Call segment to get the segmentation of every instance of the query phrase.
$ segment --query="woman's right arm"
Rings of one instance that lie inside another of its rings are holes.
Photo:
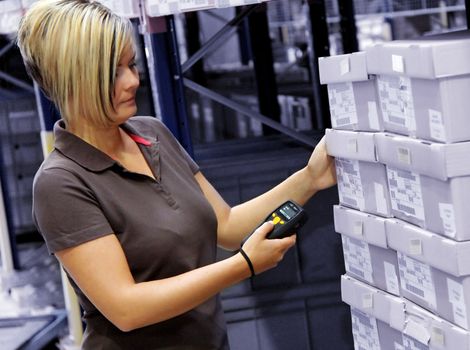
[[[166,320],[189,311],[224,289],[250,276],[250,272],[247,263],[240,253],[221,261],[169,278],[139,283],[134,281],[121,245],[113,233],[61,251],[55,253],[61,263],[82,291],[107,319],[122,331],[129,331]],[[288,249],[295,244],[295,236],[277,240],[269,240],[264,237],[272,228],[271,223],[266,223],[257,230],[246,243],[252,252],[250,258],[257,267],[257,273],[276,266]]]

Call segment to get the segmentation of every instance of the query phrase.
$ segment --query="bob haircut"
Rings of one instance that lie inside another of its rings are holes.
[[[120,58],[126,50],[135,50],[132,25],[128,19],[121,18],[99,3],[88,0],[42,0],[34,3],[21,20],[18,32],[17,40],[27,71],[49,98],[55,103],[67,125],[79,123],[81,117],[95,125],[106,126],[112,123],[111,115],[115,112],[112,101],[116,72]]]

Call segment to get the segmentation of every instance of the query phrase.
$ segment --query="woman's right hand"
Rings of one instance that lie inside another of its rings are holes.
[[[266,236],[273,230],[274,226],[271,222],[266,222],[255,230],[243,245],[243,249],[248,256],[252,263],[254,268],[255,274],[259,274],[276,266],[283,259],[284,255],[296,242],[296,235],[294,235],[280,239],[267,239]]]

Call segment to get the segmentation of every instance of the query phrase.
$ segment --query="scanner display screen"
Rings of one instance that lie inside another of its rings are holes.
[[[284,206],[284,207],[280,209],[280,213],[288,220],[289,220],[296,215],[296,211],[295,211],[289,206]]]

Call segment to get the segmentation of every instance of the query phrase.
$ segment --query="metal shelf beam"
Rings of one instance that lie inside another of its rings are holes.
[[[201,48],[185,62],[182,65],[182,73],[186,73],[193,65],[203,57],[217,49],[219,43],[224,41],[235,33],[237,32],[238,25],[260,5],[254,5],[246,8],[230,21],[204,44],[203,44]]]
[[[252,109],[234,101],[220,94],[202,86],[184,77],[184,82],[185,86],[200,94],[209,98],[248,117],[255,119],[268,126],[282,133],[287,135],[300,142],[306,145],[314,147],[316,144],[312,138],[305,135],[283,125],[267,117],[262,114],[252,110]]]

